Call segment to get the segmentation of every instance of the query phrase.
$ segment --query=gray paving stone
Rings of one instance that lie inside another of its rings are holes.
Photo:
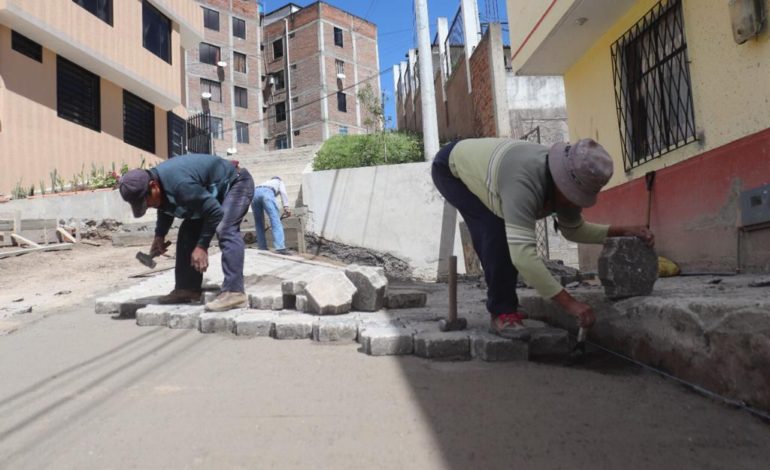
[[[637,296],[645,296],[651,294],[658,275],[658,259],[653,249],[649,247],[640,239],[636,237],[612,237],[606,239],[603,249],[598,262],[599,277],[604,287],[606,297],[613,300]]]
[[[386,308],[391,309],[421,308],[425,306],[427,301],[427,295],[425,292],[421,291],[406,289],[396,289],[394,290],[388,289],[386,293],[385,302]]]
[[[138,326],[167,326],[170,313],[180,308],[179,306],[171,305],[148,305],[136,310],[136,322]]]
[[[355,314],[358,318],[359,326],[359,330],[371,326],[393,326],[402,327],[405,325],[399,320],[398,316],[386,311],[378,311],[376,312],[356,312]]]
[[[359,341],[362,345],[362,349],[366,354],[374,356],[397,355],[408,355],[413,353],[413,334],[411,330],[402,327],[386,326],[372,326],[359,331]]]
[[[489,362],[516,361],[527,361],[529,358],[529,346],[527,342],[515,340],[505,339],[490,333],[482,331],[474,331],[470,332],[471,352],[472,357]]]
[[[211,302],[216,299],[216,297],[220,294],[220,290],[206,290],[208,291],[203,291],[203,300],[204,304],[207,304]]]
[[[268,291],[260,290],[258,286],[256,290],[249,293],[249,305],[252,309],[263,310],[282,310],[284,305],[283,302],[283,293],[278,290],[272,290]]]
[[[557,328],[547,327],[545,328],[537,328],[531,330],[531,337],[529,343],[529,349],[530,357],[535,358],[541,358],[558,357],[568,354],[570,350],[568,331]]]
[[[307,283],[306,281],[287,280],[282,282],[282,290],[283,294],[290,295],[305,295],[305,287]]]
[[[352,308],[356,310],[365,311],[376,311],[384,307],[384,302],[385,292],[388,282],[383,268],[366,266],[350,265],[344,272],[356,288],[356,292],[353,296]]]
[[[352,314],[330,317],[319,317],[313,327],[313,340],[321,342],[352,341],[356,341],[358,334],[358,320],[356,316]]]
[[[331,315],[347,313],[351,310],[353,296],[356,292],[356,288],[343,272],[337,271],[331,271],[315,276],[305,287],[309,308],[311,312],[321,315]]]
[[[263,311],[250,311],[239,316],[234,320],[235,326],[234,331],[237,336],[261,336],[268,337],[273,336],[275,322],[277,315],[272,311]]]
[[[448,359],[470,359],[470,348],[469,333],[464,331],[454,331],[452,332],[428,332],[418,333],[414,335],[414,355],[425,358]]]
[[[524,326],[531,329],[536,328],[545,328],[549,326],[544,322],[538,320],[528,319],[524,319],[522,322]]]
[[[309,308],[307,296],[303,295],[296,295],[295,302],[295,307],[296,311],[301,312],[305,312],[305,313],[309,312]]]
[[[312,338],[313,330],[313,326],[317,318],[312,315],[297,313],[276,316],[274,324],[274,338],[279,339],[307,339]]]
[[[198,324],[200,315],[205,312],[203,306],[183,306],[169,313],[167,322],[167,326],[172,329],[198,329],[199,325]]]
[[[244,309],[237,309],[225,312],[204,312],[199,317],[199,331],[202,333],[213,333],[222,332],[233,333],[235,326],[235,319],[248,311]]]

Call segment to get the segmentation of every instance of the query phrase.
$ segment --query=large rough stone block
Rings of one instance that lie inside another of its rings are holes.
[[[529,353],[531,358],[551,358],[564,356],[569,353],[570,349],[569,336],[567,331],[557,328],[545,327],[547,328],[537,328],[531,329],[531,337],[529,343]]]
[[[171,312],[178,309],[178,306],[170,305],[149,305],[136,310],[136,322],[138,326],[166,326],[168,323],[169,316]]]
[[[425,306],[427,301],[427,295],[425,292],[414,290],[401,289],[395,290],[388,289],[386,293],[385,306],[389,309],[421,308]]]
[[[452,332],[430,332],[418,333],[414,335],[414,355],[425,358],[448,359],[470,359],[470,345],[468,332],[460,331],[454,331]]]
[[[225,312],[208,312],[202,313],[199,317],[199,331],[202,333],[215,333],[220,332],[233,333],[235,326],[235,319],[248,311],[239,309]]]
[[[252,311],[236,317],[233,323],[235,323],[234,330],[235,334],[239,336],[262,336],[266,337],[273,336],[275,322],[277,315],[271,311]]]
[[[470,339],[471,345],[471,356],[488,362],[517,361],[527,361],[529,358],[529,346],[527,342],[507,339],[486,332],[479,331],[471,333]]]
[[[374,356],[397,355],[410,355],[413,351],[413,334],[412,330],[401,327],[391,326],[375,326],[365,328],[359,332],[359,341],[362,345],[362,349],[366,354]]]
[[[311,312],[323,315],[331,315],[347,313],[351,310],[353,296],[356,292],[356,287],[347,277],[342,271],[331,271],[317,276],[309,282],[305,287],[309,308]]]
[[[168,327],[174,329],[197,329],[200,315],[205,311],[202,306],[183,306],[169,313],[167,324]]]
[[[657,279],[658,267],[658,260],[655,252],[640,239],[636,237],[613,237],[607,239],[598,262],[599,276],[605,290],[605,295],[610,299],[619,299],[650,294]]]
[[[358,321],[357,316],[350,314],[332,317],[320,317],[313,327],[313,340],[321,342],[354,341],[357,339],[358,331]]]
[[[312,338],[314,324],[317,317],[305,314],[295,314],[277,315],[274,323],[273,337],[276,339],[308,339]]]
[[[353,301],[352,306],[354,310],[367,311],[375,311],[383,308],[384,304],[385,292],[388,282],[383,268],[366,266],[352,265],[345,270],[345,274],[355,286],[357,290],[353,297]]]

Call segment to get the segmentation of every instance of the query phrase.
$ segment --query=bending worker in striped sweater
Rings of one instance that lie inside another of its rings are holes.
[[[548,147],[532,143],[499,138],[465,139],[444,147],[437,153],[432,166],[432,176],[436,187],[449,203],[458,209],[469,229],[475,250],[480,258],[488,288],[487,309],[492,316],[490,330],[501,336],[515,336],[523,326],[516,291],[518,273],[545,298],[551,299],[568,313],[576,317],[580,326],[589,327],[595,322],[595,316],[591,306],[575,299],[553,278],[536,252],[535,224],[537,219],[555,214],[562,233],[567,240],[582,243],[601,243],[609,236],[638,236],[652,247],[655,236],[645,227],[628,227],[591,224],[583,220],[580,210],[595,204],[599,192],[612,176],[613,170],[612,160],[602,146],[590,139],[583,139],[573,145],[561,143]]]

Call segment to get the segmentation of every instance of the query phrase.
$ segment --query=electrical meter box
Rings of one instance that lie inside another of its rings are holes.
[[[760,33],[764,22],[764,0],[729,0],[728,4],[734,40],[737,44],[742,44]]]

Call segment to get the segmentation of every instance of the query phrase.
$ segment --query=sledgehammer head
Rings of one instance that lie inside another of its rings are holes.
[[[153,257],[148,254],[146,254],[142,252],[137,252],[136,255],[136,259],[138,260],[144,265],[151,269],[155,268],[157,264],[153,258]]]

